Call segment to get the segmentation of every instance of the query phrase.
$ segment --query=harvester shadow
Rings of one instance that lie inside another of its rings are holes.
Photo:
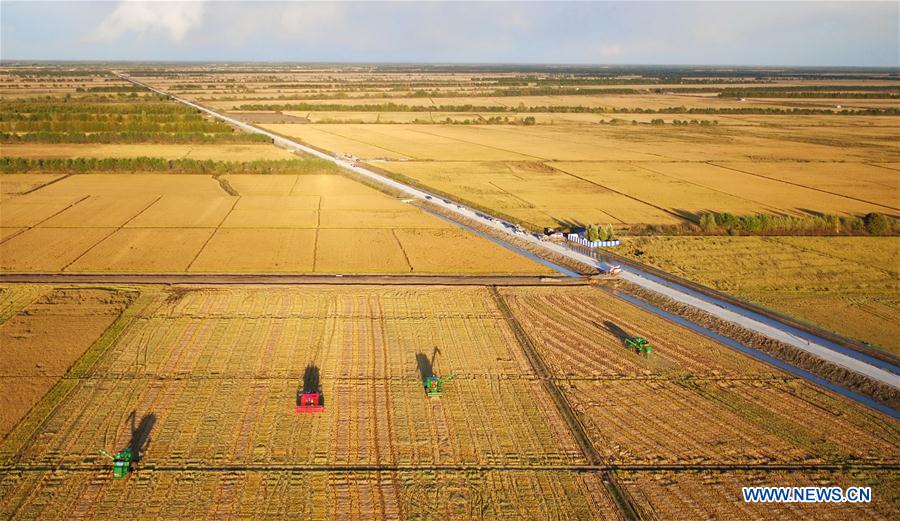
[[[582,222],[571,221],[563,219],[555,219],[557,226],[558,231],[576,233],[583,233],[585,230],[585,226]]]
[[[606,328],[608,330],[623,342],[632,336],[626,331],[618,325],[608,320],[604,320],[603,324]]]
[[[692,223],[697,224],[700,222],[701,213],[682,209],[674,208],[669,211],[674,214],[683,219]]]
[[[317,365],[311,364],[305,368],[303,379],[302,393],[319,393],[319,404],[323,406],[325,405],[325,401],[323,393],[321,392],[320,375],[320,370]],[[297,400],[297,405],[300,405],[300,393],[298,393]]]
[[[133,410],[127,421],[131,421],[131,439],[128,445],[132,453],[134,462],[138,462],[142,458],[143,454],[148,448],[150,440],[150,434],[156,422],[156,415],[153,413],[148,413],[142,417],[139,424],[135,427],[136,411]]]
[[[433,369],[432,364],[427,355],[423,353],[416,353],[416,360],[418,368],[421,378],[423,381],[427,378],[433,376]]]

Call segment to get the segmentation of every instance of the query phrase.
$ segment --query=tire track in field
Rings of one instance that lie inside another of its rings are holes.
[[[124,229],[124,227],[162,199],[162,195],[158,197],[145,207],[112,231],[112,232],[99,240],[79,255],[73,260],[61,268],[59,271],[62,272],[66,270],[75,263],[99,245],[104,242],[116,233]],[[88,195],[85,198],[79,201],[80,202],[89,197]]]
[[[396,464],[396,453],[393,442],[393,421],[391,415],[390,393],[387,391],[390,384],[389,378],[383,378],[381,382],[373,382],[369,387],[369,398],[371,402],[369,413],[373,420],[370,435],[372,439],[376,464],[382,464],[386,459],[391,464]],[[369,320],[364,322],[368,341],[374,355],[369,358],[368,369],[369,374],[382,374],[387,376],[388,349],[384,334],[383,313],[379,297],[370,297],[365,300],[366,312]],[[384,517],[390,504],[396,517],[396,498],[389,497],[384,483],[379,479],[369,492],[373,497],[366,497],[369,503],[373,502],[377,503],[379,515]],[[380,416],[386,419],[385,426],[380,421]],[[384,415],[378,414],[383,406]]]
[[[513,154],[521,156],[528,157],[541,161],[541,162],[551,160],[550,158],[536,156],[513,150],[505,149],[500,147],[492,146],[477,142],[454,137],[446,136],[429,132],[419,129],[409,129],[410,132],[414,132],[454,141],[482,147],[485,148]]]
[[[763,241],[769,242],[795,249],[811,254],[820,256],[837,261],[840,264],[852,263],[871,270],[881,272],[887,275],[891,278],[896,278],[898,274],[887,269],[874,265],[865,263],[860,258],[847,258],[835,255],[827,252],[805,247],[801,245],[785,241],[778,237],[762,237]]]
[[[224,223],[231,214],[242,197],[235,192],[237,197],[231,207],[210,235],[199,249],[184,271],[188,272],[211,241],[221,228]]]
[[[410,272],[412,272],[413,268],[408,255],[404,248],[402,243],[396,233],[396,229],[391,228],[392,235],[397,243],[400,250],[408,267]]]
[[[603,458],[591,441],[583,425],[553,378],[551,373],[545,363],[496,287],[491,287],[490,291],[494,301],[506,322],[513,331],[533,370],[542,380],[546,389],[569,428],[570,432],[577,442],[586,461],[591,465],[599,465],[603,463]],[[621,515],[628,521],[635,521],[643,518],[625,489],[619,485],[613,471],[606,471],[602,473],[601,479]]]
[[[316,128],[318,131],[338,137],[342,139],[353,141],[367,146],[376,148],[387,151],[391,153],[399,155],[402,158],[415,159],[419,159],[404,153],[390,149],[361,140],[342,135],[338,133],[329,131],[321,128]]]
[[[900,212],[900,208],[886,205],[871,201],[814,187],[777,178],[722,165],[711,162],[705,162],[705,164],[723,169],[745,174],[793,186],[811,190],[827,194],[838,197],[852,200]]]
[[[569,176],[592,185],[599,187],[627,198],[640,203],[654,208],[672,216],[682,221],[690,221],[698,223],[700,218],[691,219],[665,208],[633,196],[624,192],[619,191],[592,180],[565,170],[554,165],[547,165],[555,170]],[[616,218],[621,224],[628,224],[621,220]],[[603,212],[609,215],[608,212]]]
[[[55,179],[23,192],[18,195],[27,195],[37,191],[41,189],[56,183],[68,178],[74,174],[66,174],[56,179]]]
[[[776,214],[784,210],[782,209],[776,208],[763,202],[754,200],[740,195],[723,191],[698,183],[681,178],[677,176],[665,173],[648,167],[641,164],[641,162],[631,162],[630,165],[673,180],[695,186],[731,197],[744,200],[761,206]]]
[[[82,198],[70,204],[64,208],[43,219],[36,223],[31,226],[26,227],[21,231],[5,238],[0,242],[2,244],[20,235],[37,227],[47,221],[89,198],[90,198],[90,195],[87,195]]]

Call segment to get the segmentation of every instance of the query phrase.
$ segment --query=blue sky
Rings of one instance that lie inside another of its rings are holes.
[[[845,66],[900,66],[900,2],[642,2],[313,2],[213,1],[173,2],[159,1],[27,2],[0,0],[0,55],[1,59],[221,61],[453,62],[478,63],[693,64]]]

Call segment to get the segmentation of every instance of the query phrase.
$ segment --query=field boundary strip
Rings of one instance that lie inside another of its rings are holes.
[[[0,273],[0,284],[104,284],[181,285],[338,285],[393,286],[413,285],[424,286],[583,286],[588,284],[587,279],[578,277],[517,275],[428,275],[410,274],[388,275],[346,275],[267,273],[219,274],[209,273],[15,273]]]
[[[492,286],[490,290],[493,299],[508,326],[512,329],[519,345],[536,375],[541,379],[545,389],[550,396],[567,425],[570,432],[577,442],[585,459],[593,466],[598,466],[604,461],[588,435],[583,424],[559,388],[551,372],[529,337],[496,287]],[[643,519],[633,500],[628,495],[624,488],[619,485],[612,470],[608,469],[602,473],[601,480],[619,511],[625,519],[630,521]]]
[[[363,473],[380,472],[403,473],[436,472],[557,472],[587,473],[606,472],[670,472],[699,473],[718,472],[722,473],[739,472],[810,472],[817,471],[845,473],[851,471],[884,472],[894,473],[900,471],[900,464],[891,463],[875,464],[725,464],[621,464],[575,465],[439,464],[418,465],[338,464],[308,464],[294,465],[272,464],[209,465],[196,463],[188,463],[173,465],[142,463],[134,467],[134,471],[157,472],[182,472],[187,471],[209,473],[255,472],[324,473]],[[97,464],[85,463],[74,465],[48,465],[44,464],[28,465],[0,465],[0,472],[50,472],[57,471],[97,473]]]

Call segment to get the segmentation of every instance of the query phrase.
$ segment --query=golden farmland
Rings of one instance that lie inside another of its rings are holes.
[[[0,366],[0,516],[25,519],[120,518],[417,519],[627,519],[633,509],[638,519],[895,519],[897,508],[900,426],[897,419],[624,300],[619,281],[560,280],[544,265],[317,161],[268,162],[298,157],[134,85],[88,65],[0,66],[0,110],[5,167],[0,186]],[[534,229],[600,223],[646,235],[694,221],[705,212],[900,216],[900,132],[896,74],[890,71],[718,70],[502,69],[443,66],[219,65],[115,64],[131,77],[214,108],[259,107],[229,114],[335,154]],[[623,237],[620,253],[895,353],[900,294],[897,237]],[[873,502],[853,504],[755,504],[742,501],[739,488],[749,485],[872,486]],[[96,451],[134,448],[137,459],[125,480],[112,480],[111,464]],[[296,414],[299,391],[315,389],[325,397],[322,414]],[[440,399],[425,396],[422,378],[454,374]],[[624,341],[638,335],[653,344],[652,354],[636,354]],[[49,161],[79,158],[135,158],[159,158],[142,162]],[[283,274],[342,275],[328,279]]]
[[[535,228],[571,223],[606,222],[616,224],[684,222],[700,212],[711,211],[744,214],[761,212],[800,215],[809,212],[861,214],[873,211],[898,215],[900,188],[896,167],[900,154],[893,144],[900,139],[899,126],[874,129],[875,143],[862,143],[849,135],[834,145],[806,142],[802,135],[785,147],[783,134],[774,130],[654,128],[650,127],[562,125],[524,127],[412,125],[268,125],[264,126],[320,147],[369,159],[373,166],[478,205],[511,216]],[[824,131],[811,127],[803,133],[813,135]],[[851,176],[854,188],[843,189]]]
[[[896,354],[900,352],[900,346],[895,327],[900,317],[900,249],[894,237],[654,237],[627,239],[621,253],[646,263],[663,268],[673,273],[848,336],[869,342]]]
[[[516,323],[539,346],[541,357],[553,362],[550,383],[560,387],[585,425],[589,440],[609,463],[791,465],[828,462],[890,464],[898,459],[895,422],[657,318],[594,288],[501,288],[495,296],[487,287],[216,287],[196,286],[136,286],[141,295],[129,306],[122,330],[87,349],[92,363],[80,362],[0,443],[0,463],[34,467],[31,472],[9,472],[0,477],[0,511],[47,518],[65,518],[73,513],[147,515],[148,508],[167,516],[213,517],[218,512],[259,516],[261,497],[270,515],[304,512],[314,517],[365,516],[374,512],[389,517],[443,516],[468,518],[476,512],[490,518],[562,516],[581,519],[614,519],[618,508],[599,471],[585,471],[586,459],[540,378],[536,375],[514,330]],[[618,474],[620,492],[634,498],[640,509],[689,515],[701,508],[714,508],[725,518],[764,512],[719,489],[747,480],[745,472],[724,470],[714,473],[638,470]],[[130,414],[149,427],[135,476],[120,482],[108,479],[95,448],[128,444]],[[871,470],[874,501],[834,509],[833,518],[851,513],[878,518],[889,517],[892,473]],[[307,366],[317,366],[327,406],[321,415],[296,415],[292,407]],[[661,341],[660,367],[624,349],[614,331],[598,319]],[[421,356],[438,349],[435,372],[459,374],[439,401],[427,398],[421,390]],[[644,490],[663,486],[678,497],[695,494],[701,503],[665,502]],[[825,479],[820,471],[799,471],[774,477],[804,483]],[[821,512],[811,504],[782,512],[789,519]],[[561,317],[576,335],[547,335]],[[697,493],[700,482],[716,485],[709,499]],[[500,310],[500,301],[509,302],[511,316]],[[15,301],[20,287],[4,288]],[[478,466],[478,471],[457,471],[458,466]],[[29,317],[37,325],[47,317]]]
[[[221,178],[239,196],[227,193],[213,176],[204,175],[152,174],[79,174],[60,179],[26,195],[10,195],[0,202],[4,240],[0,245],[0,261],[4,272],[186,272],[411,273],[542,274],[551,270],[489,241],[452,227],[445,221],[340,175],[226,175]],[[480,260],[467,266],[465,259],[475,256]],[[20,174],[5,174],[0,179],[16,179]],[[35,181],[30,174],[24,186],[29,187]]]

